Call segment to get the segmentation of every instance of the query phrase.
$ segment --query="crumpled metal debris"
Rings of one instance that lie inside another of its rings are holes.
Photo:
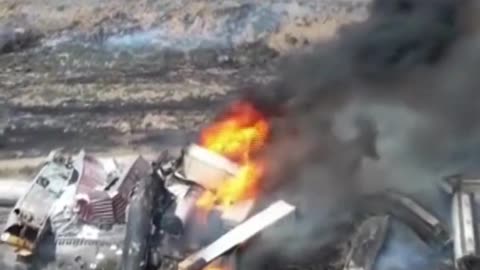
[[[454,255],[456,267],[460,270],[471,270],[480,269],[480,193],[480,179],[473,178],[460,175],[454,175],[444,179],[444,187],[452,196],[452,219],[454,243]]]
[[[59,235],[57,245],[62,250],[69,249],[73,254],[78,246],[109,246],[100,252],[101,256],[91,256],[85,251],[80,261],[87,266],[98,266],[113,254],[122,270],[140,270],[152,266],[160,270],[181,269],[201,269],[213,262],[213,266],[233,256],[228,252],[268,226],[268,208],[249,219],[251,205],[228,213],[231,217],[225,218],[225,213],[215,218],[212,223],[202,224],[210,229],[218,225],[215,237],[206,244],[189,234],[192,226],[203,227],[192,218],[195,212],[195,199],[201,191],[209,188],[212,183],[209,178],[194,179],[197,171],[222,172],[211,168],[199,167],[198,160],[192,160],[191,152],[186,151],[180,158],[164,154],[155,162],[151,164],[142,159],[137,159],[137,165],[122,169],[120,174],[112,164],[113,173],[99,172],[95,159],[90,160],[92,166],[85,166],[84,162],[71,163],[72,168],[76,168],[83,172],[78,178],[86,177],[84,169],[90,170],[86,175],[103,183],[94,193],[104,190],[109,197],[114,198],[120,193],[127,194],[128,200],[121,202],[122,206],[128,205],[123,213],[114,213],[114,207],[110,207],[101,217],[112,214],[115,221],[115,230],[102,228],[93,224],[75,225],[79,219],[88,223],[88,219],[81,219],[80,213],[90,216],[89,208],[81,208],[85,211],[70,211],[67,219],[73,223],[54,219],[63,216],[54,214],[66,214],[60,204],[56,205],[58,212],[50,211],[54,232],[75,233]],[[395,218],[409,226],[426,242],[432,245],[444,246],[451,243],[451,235],[445,224],[425,207],[406,195],[396,192],[389,191],[369,196],[362,201],[362,210],[368,217],[364,220],[351,240],[351,246],[345,258],[344,270],[373,270],[387,236],[391,219]],[[478,231],[475,226],[477,209],[480,199],[480,180],[457,177],[446,180],[445,189],[454,196],[453,204],[454,238],[456,264],[459,270],[475,270],[477,266]],[[274,222],[295,210],[294,206],[283,203],[285,211],[269,221]],[[69,163],[69,159],[61,159],[61,156],[52,155],[51,161],[62,163]],[[68,230],[62,227],[57,227],[56,221],[60,221],[61,225],[73,226],[77,230]],[[209,154],[193,155],[201,159],[206,156],[211,161]],[[94,206],[89,199],[98,197],[87,197],[86,205]],[[123,183],[133,183],[120,190]],[[189,168],[185,171],[185,154]],[[53,186],[52,192],[62,193]],[[220,173],[216,180],[223,181]],[[99,209],[104,209],[102,200]],[[68,196],[67,188],[62,192]],[[83,241],[80,245],[71,244]],[[102,218],[103,224],[108,219]],[[127,221],[124,225],[121,220]]]
[[[388,231],[389,223],[389,216],[374,216],[376,217],[371,217],[364,221],[359,227],[355,235],[353,236],[350,250],[347,255],[344,270],[373,270],[374,268],[375,262],[384,242]]]
[[[376,194],[365,197],[363,201],[362,209],[366,214],[373,215],[389,215],[396,218],[408,226],[425,242],[433,247],[440,246],[447,246],[451,241],[450,233],[445,223],[443,222],[419,203],[409,197],[398,192],[388,191],[378,194]]]
[[[277,201],[265,209],[228,232],[209,245],[188,257],[179,264],[179,270],[201,270],[211,262],[226,252],[246,241],[258,233],[274,223],[295,211],[295,207],[283,201]]]

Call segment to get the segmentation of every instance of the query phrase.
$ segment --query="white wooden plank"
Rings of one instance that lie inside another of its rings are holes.
[[[184,270],[188,269],[195,263],[200,260],[208,263],[234,247],[244,242],[266,228],[270,226],[291,213],[295,210],[295,207],[283,201],[278,201],[264,210],[250,218],[225,234],[211,244],[190,256],[179,264],[179,269]]]

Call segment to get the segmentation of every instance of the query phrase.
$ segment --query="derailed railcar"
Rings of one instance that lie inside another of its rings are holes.
[[[110,259],[119,264],[126,227],[126,209],[130,201],[132,192],[139,182],[150,175],[151,167],[149,163],[140,156],[122,166],[108,170],[105,163],[82,151],[78,155],[71,157],[62,156],[59,152],[52,152],[23,196],[21,196],[10,214],[2,235],[2,242],[14,248],[14,252],[23,260],[36,257],[44,244],[46,234],[55,235],[52,251],[56,267],[76,265],[84,267],[90,267],[103,264]]]
[[[78,180],[78,172],[74,167],[71,160],[63,158],[58,152],[52,152],[47,161],[32,182],[28,190],[18,201],[10,214],[7,222],[1,235],[1,241],[13,247],[17,255],[21,257],[27,257],[33,254],[41,238],[48,229],[49,212],[51,207],[60,197],[63,193],[66,187]]]
[[[131,270],[135,269],[140,270],[145,269],[149,263],[150,241],[152,234],[153,221],[152,219],[156,204],[159,187],[161,183],[161,179],[149,175],[145,176],[137,183],[132,191],[131,197],[126,212],[126,229],[123,247],[123,253],[121,266],[120,270]]]
[[[62,213],[57,214],[55,220],[58,220],[55,233],[56,237],[56,249],[57,265],[88,267],[92,269],[108,269],[104,266],[109,264],[110,269],[115,269],[121,265],[122,247],[128,231],[126,221],[126,210],[132,199],[133,190],[149,176],[151,169],[150,164],[140,156],[117,172],[117,177],[108,177],[101,167],[94,170],[96,162],[92,158],[92,163],[84,162],[90,169],[84,168],[80,181],[81,183],[86,178],[103,179],[102,183],[93,186],[83,185],[83,188],[78,188],[75,194],[73,207]]]

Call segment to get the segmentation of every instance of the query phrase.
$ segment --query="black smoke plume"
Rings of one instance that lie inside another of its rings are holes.
[[[331,246],[343,241],[353,226],[359,213],[358,201],[363,195],[394,187],[413,196],[424,194],[420,199],[437,211],[439,198],[435,182],[440,179],[438,173],[462,168],[477,160],[472,152],[479,145],[477,117],[480,112],[480,76],[475,75],[480,68],[480,39],[475,30],[477,7],[473,1],[451,0],[374,0],[371,5],[370,14],[365,21],[343,27],[332,40],[317,45],[309,51],[288,57],[279,71],[278,79],[270,85],[250,91],[245,96],[272,118],[274,137],[265,154],[270,166],[264,189],[268,199],[282,198],[298,206],[299,219],[295,222],[279,226],[264,235],[248,248],[242,261],[242,269],[268,269],[263,263],[272,257],[310,257],[312,252],[317,259],[326,260],[321,254],[328,254]]]

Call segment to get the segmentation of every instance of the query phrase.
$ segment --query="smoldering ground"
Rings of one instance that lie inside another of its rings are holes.
[[[318,259],[328,261],[319,251],[345,240],[361,208],[359,202],[363,195],[381,191],[387,188],[395,188],[416,198],[445,219],[448,207],[436,185],[442,175],[478,164],[479,128],[476,117],[480,112],[480,80],[476,73],[480,66],[480,36],[474,24],[479,8],[473,1],[439,0],[376,0],[372,3],[370,16],[366,21],[342,28],[334,40],[315,46],[311,51],[287,58],[277,81],[248,95],[257,106],[269,112],[285,112],[274,121],[274,137],[266,152],[269,168],[265,188],[268,199],[283,198],[298,206],[300,217],[294,222],[286,223],[270,230],[246,249],[242,261],[242,269],[265,269],[266,258],[280,257],[300,261],[312,254]],[[365,116],[376,124],[378,133],[371,131],[373,127],[363,128],[355,120]],[[379,161],[365,160],[366,156],[375,157],[370,150],[373,141],[378,150]]]

